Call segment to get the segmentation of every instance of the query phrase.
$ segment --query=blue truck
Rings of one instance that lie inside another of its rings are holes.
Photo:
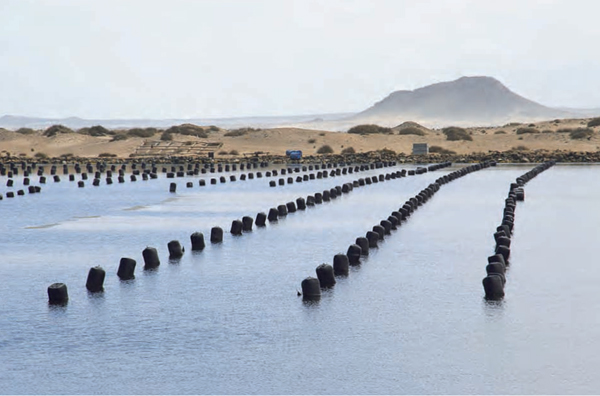
[[[290,158],[292,160],[300,160],[302,157],[302,151],[298,150],[286,150],[286,156]]]

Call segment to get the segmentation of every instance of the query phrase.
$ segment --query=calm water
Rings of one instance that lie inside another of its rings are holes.
[[[473,173],[446,185],[344,279],[316,303],[304,303],[296,294],[300,281],[347,246],[436,178],[457,167],[368,186],[237,238],[226,233],[223,245],[210,245],[201,253],[189,252],[189,234],[200,230],[208,240],[211,227],[218,225],[228,232],[231,221],[357,178],[392,171],[388,168],[269,189],[266,178],[199,188],[196,178],[177,178],[178,194],[168,194],[168,179],[78,189],[73,182],[48,183],[39,194],[0,201],[0,254],[0,393],[33,394],[79,393],[257,394],[598,393],[600,380],[596,373],[600,360],[600,270],[597,262],[600,186],[600,166],[555,166],[526,185],[526,202],[518,204],[505,301],[493,304],[484,302],[481,283],[510,182],[534,166],[500,166]],[[89,295],[84,287],[89,267],[101,264],[107,271],[104,294]],[[45,288],[55,281],[68,284],[70,300],[66,307],[49,307]],[[137,259],[136,280],[121,283],[115,273],[121,256]],[[142,250],[147,246],[158,247],[162,265],[154,272],[143,271]],[[179,239],[188,250],[180,261],[169,261],[166,245],[171,239]],[[193,189],[183,188],[188,179],[196,182]]]

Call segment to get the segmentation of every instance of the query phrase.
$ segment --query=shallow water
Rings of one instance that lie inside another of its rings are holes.
[[[510,182],[534,166],[500,166],[475,172],[446,185],[393,234],[316,303],[305,303],[295,294],[303,278],[314,275],[315,266],[327,262],[416,193],[452,168],[367,186],[238,237],[228,234],[231,221],[367,175],[391,172],[388,168],[269,189],[267,177],[198,188],[197,177],[177,178],[178,194],[167,193],[171,178],[78,189],[74,182],[48,183],[40,194],[1,200],[0,279],[0,393],[290,394],[555,393],[597,393],[600,383],[594,369],[600,361],[600,296],[596,291],[600,273],[594,259],[598,233],[600,188],[593,183],[600,175],[598,166],[555,166],[525,185],[526,201],[518,203],[505,300],[499,303],[485,303],[481,283]],[[89,294],[84,287],[89,267],[101,264],[107,271],[104,294]],[[68,284],[70,299],[66,307],[52,307],[47,304],[46,287],[55,281]],[[121,282],[115,274],[120,257],[137,259],[136,280]],[[155,271],[144,271],[141,251],[148,245],[158,248],[162,265]],[[196,231],[204,232],[208,247],[200,253],[189,252],[189,235]],[[169,261],[166,244],[176,238],[187,248],[182,260]],[[210,227],[219,225],[226,231],[223,244],[209,244]],[[196,182],[194,188],[184,189],[187,180]]]

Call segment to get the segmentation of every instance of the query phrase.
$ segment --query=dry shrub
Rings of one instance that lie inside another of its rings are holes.
[[[356,152],[354,148],[352,147],[346,147],[348,148],[344,148],[341,152],[342,155],[355,154]]]
[[[353,127],[348,130],[348,133],[355,134],[365,135],[372,134],[392,134],[393,132],[392,128],[383,127],[378,125],[372,124],[364,124],[358,125]]]
[[[473,139],[472,138],[465,129],[458,127],[451,126],[443,129],[442,132],[446,135],[446,139],[449,141],[457,141],[461,140],[468,141],[472,141]]]
[[[398,135],[411,135],[424,136],[426,135],[425,131],[422,130],[416,127],[407,127],[403,129],[401,129],[398,133]]]
[[[65,126],[61,125],[52,125],[43,132],[43,136],[50,137],[58,135],[56,134],[67,133],[73,133],[75,132],[71,129]]]
[[[580,128],[573,130],[570,134],[570,138],[576,140],[583,139],[587,139],[591,138],[594,134],[593,130],[592,130],[588,128]]]
[[[330,154],[334,152],[334,150],[330,147],[332,146],[327,145],[323,145],[317,150],[317,154]]]
[[[517,135],[526,134],[535,134],[540,133],[538,129],[531,127],[524,127],[516,129],[516,133]]]
[[[429,147],[429,153],[443,154],[448,155],[452,155],[456,154],[456,152],[452,150],[447,149],[440,146],[434,146],[436,145]]]

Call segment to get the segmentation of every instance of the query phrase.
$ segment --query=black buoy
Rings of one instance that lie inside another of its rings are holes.
[[[346,255],[342,254],[336,254],[333,259],[333,264],[334,274],[337,276],[344,276],[348,274],[349,270],[349,259]]]
[[[373,226],[372,230],[378,234],[380,240],[382,240],[384,239],[385,229],[380,225],[376,225],[374,226]]]
[[[485,293],[485,298],[488,300],[499,300],[503,298],[505,294],[504,293],[504,285],[501,277],[497,274],[492,274],[485,277],[482,281]]]
[[[158,267],[160,264],[157,249],[156,249],[152,247],[147,247],[142,251],[142,255],[144,260],[144,269],[150,269]]]
[[[269,209],[268,218],[269,222],[274,222],[278,221],[278,213],[279,213],[277,208],[271,208]]]
[[[242,235],[242,231],[243,227],[242,221],[238,220],[233,220],[232,223],[231,227],[230,232],[232,235]]]
[[[121,258],[118,269],[117,274],[121,280],[129,280],[134,278],[134,274],[136,263],[136,261],[130,258]]]
[[[319,279],[312,277],[307,277],[302,281],[301,285],[302,291],[302,295],[304,300],[316,300],[320,299],[321,295],[321,288],[320,284]]]
[[[355,265],[361,264],[360,263],[360,257],[362,252],[362,248],[358,245],[357,244],[353,244],[348,247],[347,254],[346,254],[348,258],[350,264]]]
[[[332,266],[328,264],[320,264],[316,269],[317,277],[322,288],[329,288],[334,286],[336,282],[334,274],[334,270]]]
[[[87,279],[86,283],[86,287],[88,291],[93,292],[100,292],[104,290],[103,285],[105,278],[105,270],[99,266],[90,268]]]
[[[288,212],[287,207],[286,205],[279,205],[277,208],[278,212],[278,216],[283,217],[283,216],[287,216]]]
[[[66,304],[68,301],[68,293],[66,285],[63,283],[53,283],[48,287],[47,291],[50,304]]]
[[[175,193],[177,188],[177,187],[176,183],[172,182],[171,184],[170,182],[170,187],[169,189],[170,193]]]
[[[173,240],[168,243],[169,258],[171,259],[175,259],[180,258],[182,257],[185,250],[181,245],[179,241],[175,240]]]
[[[211,243],[221,243],[223,239],[223,232],[222,228],[218,227],[213,227],[211,230],[211,239],[210,237]]]
[[[263,227],[266,225],[267,215],[263,212],[259,212],[256,216],[255,223],[257,227]]]
[[[380,238],[379,234],[377,232],[373,231],[368,231],[366,234],[366,239],[368,240],[369,244],[369,248],[374,248],[378,247],[378,241]]]
[[[252,217],[248,216],[244,216],[242,219],[242,226],[243,224],[242,230],[245,232],[252,231],[254,221]]]
[[[190,249],[193,251],[200,251],[204,249],[205,247],[204,235],[200,232],[195,232],[190,236],[192,248]]]
[[[368,256],[369,252],[369,241],[367,238],[363,237],[357,237],[355,243],[357,245],[361,248],[361,255],[363,255]]]

